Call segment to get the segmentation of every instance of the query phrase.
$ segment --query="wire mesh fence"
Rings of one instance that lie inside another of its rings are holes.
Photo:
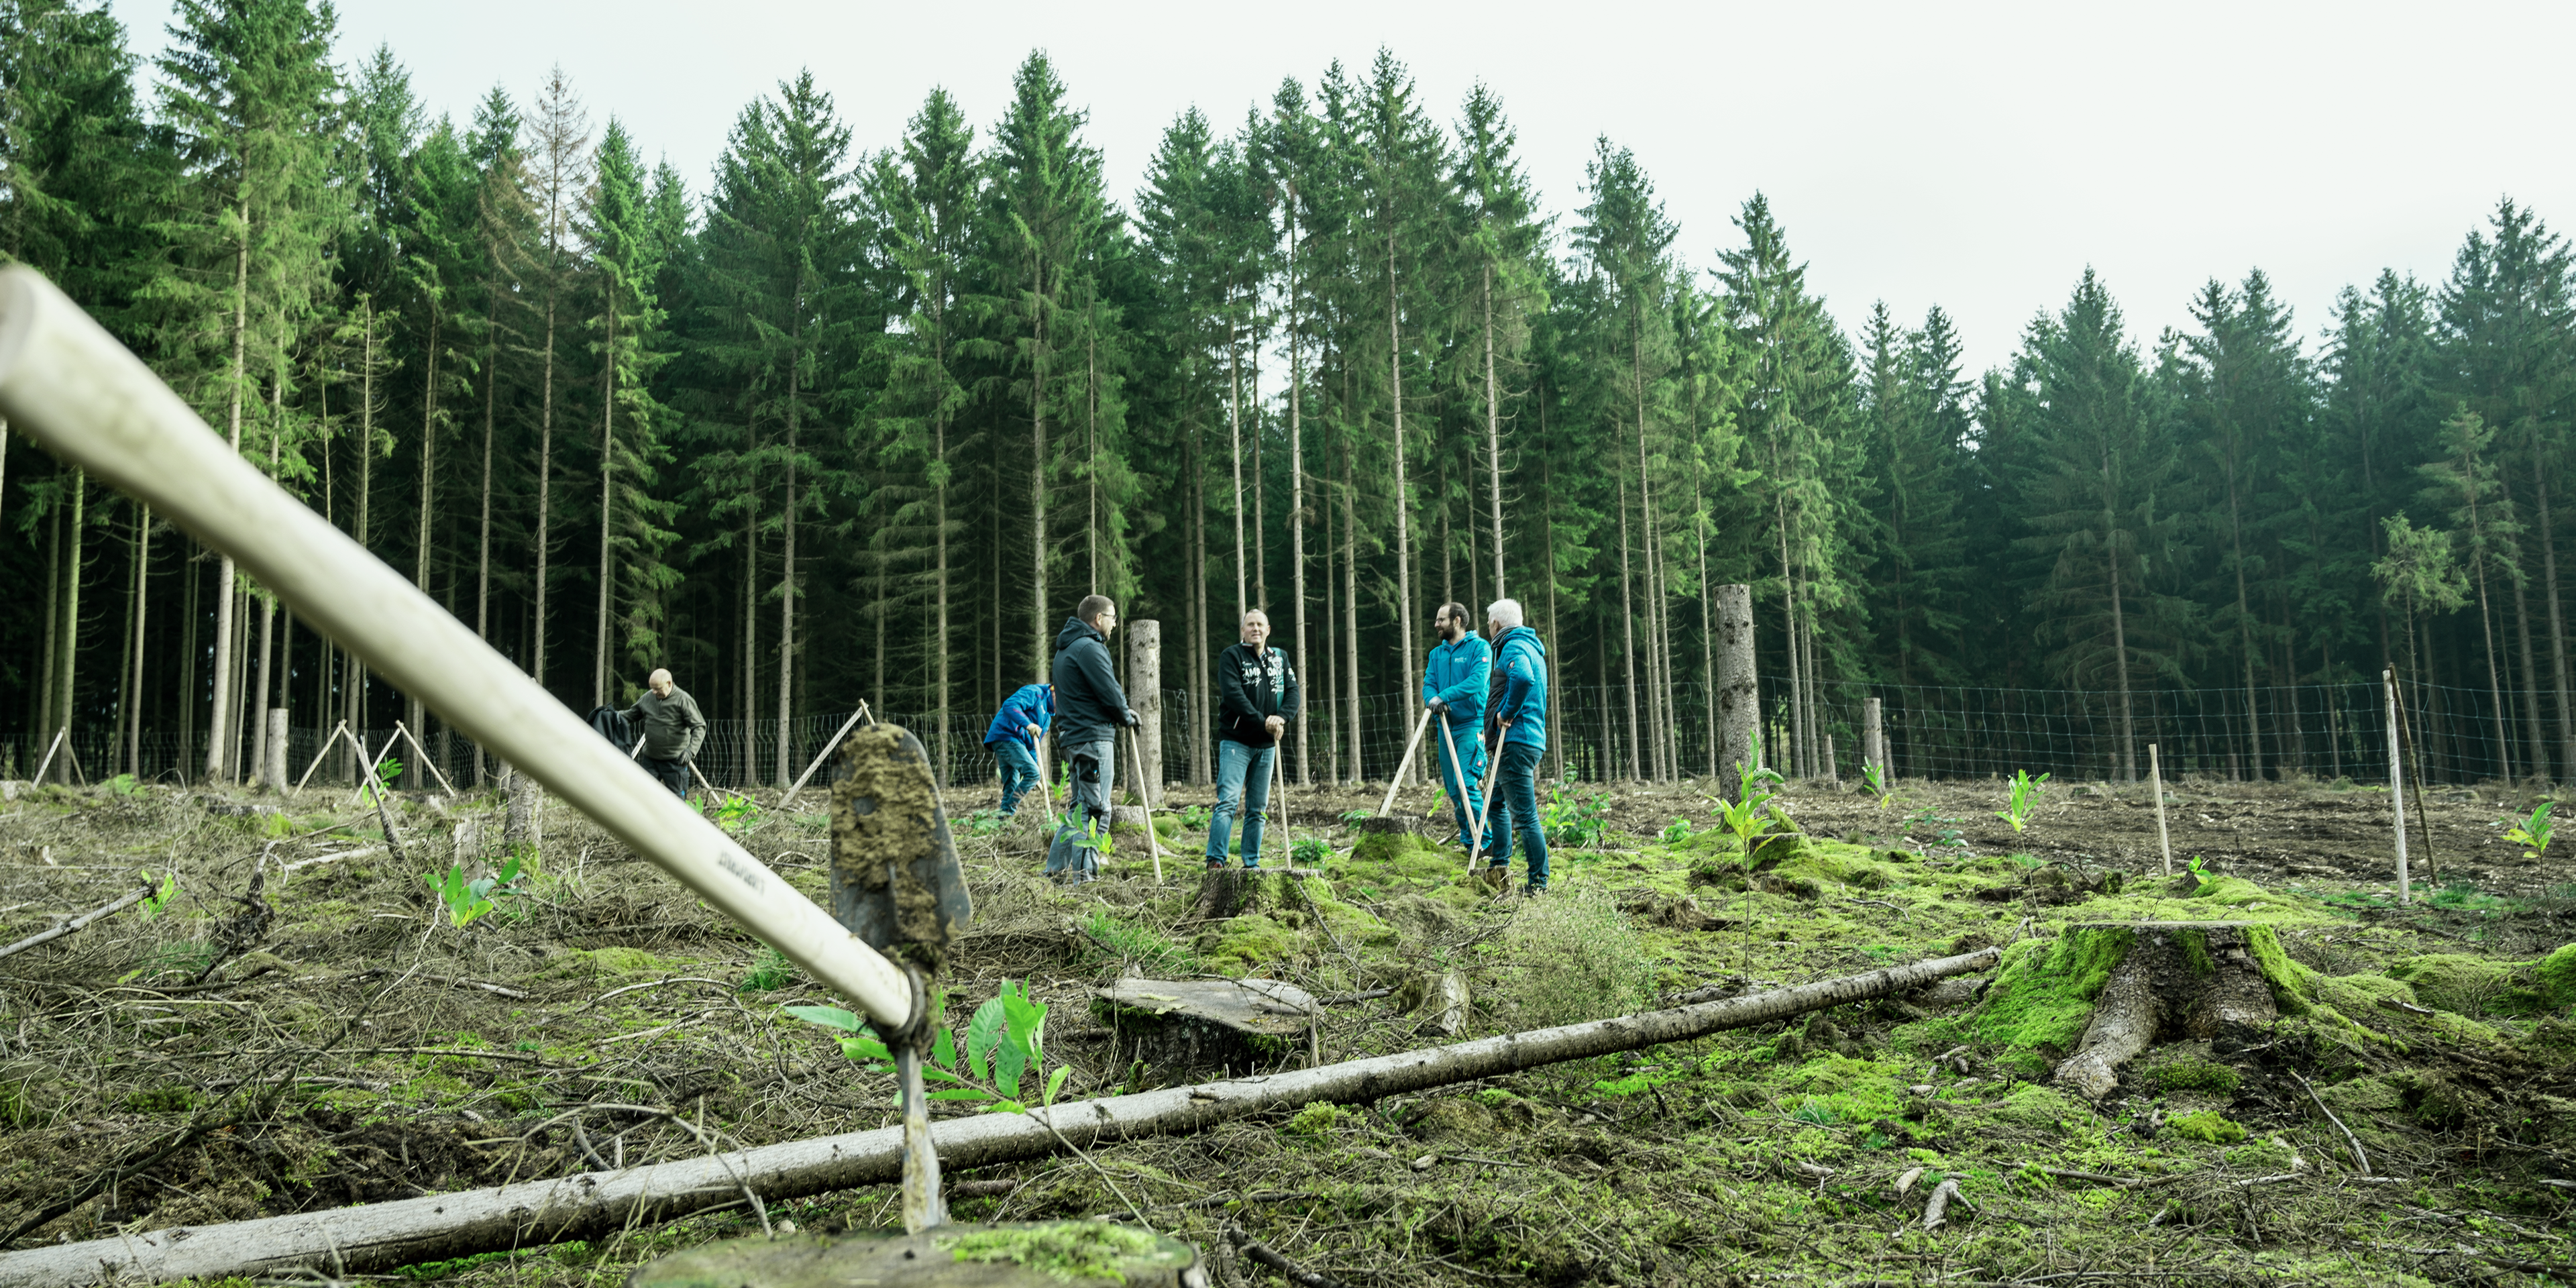
[[[2146,773],[2148,744],[2155,744],[2168,777],[2386,781],[2389,763],[2384,689],[2377,682],[2225,689],[2139,689],[2129,693],[2007,688],[1829,685],[1810,703],[1815,728],[1794,739],[1786,681],[1766,679],[1759,685],[1768,763],[1797,777],[1857,776],[1865,699],[1879,698],[1892,771],[1901,778],[1954,779],[2046,772],[2062,779],[2124,779]],[[2408,684],[2402,687],[2412,762],[2429,782],[2560,780],[2576,773],[2576,733],[2553,694]],[[1656,764],[1650,740],[1663,739],[1668,774],[1684,779],[1708,773],[1713,760],[1711,709],[1704,686],[1684,683],[1660,705],[1624,686],[1561,686],[1550,691],[1550,772],[1595,782],[1631,777],[1632,766]],[[1315,781],[1385,781],[1395,770],[1422,709],[1411,693],[1359,697],[1312,695],[1287,749],[1289,771],[1299,763],[1295,737],[1306,737],[1305,761]],[[842,710],[777,720],[712,720],[695,761],[699,773],[719,788],[774,786],[803,772],[852,714]],[[72,729],[49,777],[90,783],[127,771],[154,782],[191,782],[203,777],[206,733]],[[360,732],[370,760],[386,757],[389,781],[404,789],[436,786],[429,764],[461,790],[478,785],[475,743],[435,722],[414,746],[389,727]],[[956,786],[995,782],[996,760],[982,742],[988,714],[953,711],[943,730],[932,715],[887,710],[877,717],[913,730]],[[359,780],[360,758],[326,726],[290,727],[286,758],[289,777],[349,789]],[[1212,730],[1185,690],[1166,690],[1161,713],[1161,781],[1189,782]],[[0,739],[0,778],[34,774],[53,738]],[[1430,774],[1437,744],[1417,753],[1417,771]],[[480,782],[498,774],[499,761],[486,756]]]

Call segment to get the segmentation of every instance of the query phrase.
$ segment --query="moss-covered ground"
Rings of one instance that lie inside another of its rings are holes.
[[[2047,803],[2028,832],[1922,823],[1999,808],[1999,786],[1915,787],[1894,807],[1814,786],[1790,794],[1809,832],[1746,863],[1689,790],[1615,789],[1598,846],[1559,846],[1551,891],[1530,902],[1467,881],[1463,856],[1411,832],[1362,836],[1338,820],[1375,793],[1293,790],[1290,838],[1330,847],[1318,877],[1270,883],[1243,916],[1207,923],[1194,912],[1203,832],[1167,823],[1163,883],[1130,833],[1097,884],[1061,891],[1036,878],[1042,832],[977,815],[990,790],[952,793],[979,917],[952,957],[953,1016],[1017,979],[1056,1010],[1049,1052],[1073,1065],[1068,1097],[1191,1077],[1109,1063],[1082,1001],[1118,973],[1269,975],[1336,999],[1320,1040],[1325,1061],[1433,1044],[1430,981],[1453,971],[1470,987],[1470,1038],[1629,1008],[1691,990],[1752,991],[2011,942],[2003,968],[1918,993],[1668,1046],[1356,1106],[1318,1107],[1093,1153],[1157,1227],[1217,1250],[1221,1284],[1279,1282],[1221,1253],[1233,1228],[1347,1284],[2559,1283],[2576,1277],[2576,960],[2569,906],[2532,881],[2495,882],[2401,910],[2354,839],[2305,858],[2291,840],[2173,879],[2135,850],[2136,804],[2117,791]],[[0,943],[116,897],[142,868],[178,879],[172,899],[0,962],[0,1234],[69,1204],[22,1237],[46,1242],[411,1196],[703,1151],[670,1114],[746,1146],[890,1123],[889,1088],[779,1006],[836,1001],[575,814],[553,807],[533,878],[461,928],[420,877],[457,861],[482,876],[498,853],[454,853],[461,821],[498,834],[498,799],[403,800],[401,862],[386,852],[372,813],[318,788],[283,813],[219,813],[262,798],[153,788],[134,794],[42,791],[0,808]],[[2109,966],[2077,922],[2259,921],[2284,1020],[2260,1040],[2165,1044],[2132,1063],[2117,1093],[2093,1104],[2048,1082]],[[760,1228],[738,1208],[601,1241],[413,1268],[462,1285],[611,1285],[657,1253]],[[1014,1221],[1123,1215],[1098,1173],[1069,1159],[958,1172],[960,1219]],[[2271,819],[2283,835],[2322,810],[2367,814],[2368,793],[2190,784],[2176,791],[2200,817]],[[811,895],[825,889],[825,817],[765,811],[743,822],[742,841]],[[891,1186],[773,1203],[770,1216],[808,1229],[883,1228],[897,1219]],[[1942,1229],[1922,1229],[1924,1198],[1949,1179],[1961,1193]],[[269,919],[241,915],[255,873]]]

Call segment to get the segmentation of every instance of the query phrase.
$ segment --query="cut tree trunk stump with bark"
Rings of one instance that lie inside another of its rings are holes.
[[[2048,961],[2061,969],[2071,965],[2087,977],[2102,977],[2091,1020],[2073,1054],[2058,1066],[2056,1080],[2097,1101],[2117,1088],[2120,1066],[2159,1042],[2247,1036],[2270,1028],[2279,1014],[2262,958],[2279,954],[2270,926],[2254,922],[2160,922],[2080,923],[2066,927],[2064,948],[2051,953]]]
[[[1115,1053],[1121,1063],[1138,1059],[1167,1080],[1182,1074],[1220,1070],[1252,1072],[1304,1051],[1322,1009],[1311,994],[1290,984],[1266,979],[1167,981],[1128,977],[1094,994],[1093,1014],[1116,1032]]]
[[[738,1238],[716,1242],[670,1255],[638,1268],[627,1281],[630,1288],[842,1288],[854,1284],[902,1288],[1062,1288],[1068,1284],[1125,1284],[1133,1288],[1206,1288],[1196,1249],[1186,1242],[1124,1226],[1091,1221],[939,1225],[916,1235],[855,1233],[837,1237]],[[1109,1275],[1082,1274],[1085,1269],[1108,1269]]]

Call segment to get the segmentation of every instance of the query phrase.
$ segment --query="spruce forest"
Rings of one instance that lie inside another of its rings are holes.
[[[712,168],[689,174],[564,72],[440,105],[389,47],[358,51],[324,0],[175,0],[166,51],[146,61],[104,0],[0,0],[0,952],[0,1288],[438,1284],[459,1288],[1418,1288],[2545,1286],[2576,1282],[2576,887],[2551,814],[2576,764],[2566,567],[2576,395],[2576,252],[2519,193],[2474,192],[2439,281],[2385,270],[2303,317],[2259,266],[2219,265],[2190,300],[2142,302],[2081,267],[2008,338],[1821,292],[1786,207],[1747,185],[1725,226],[1686,228],[1614,129],[1567,192],[1540,193],[1505,83],[1436,102],[1393,50],[1256,88],[1239,117],[1179,103],[1130,192],[1062,65],[1030,52],[985,120],[928,86],[907,119],[857,119],[803,71],[741,106]],[[1257,607],[1303,685],[1277,752],[1244,702],[1276,669],[1231,652]],[[1071,630],[1057,748],[1017,692],[1052,675],[1059,632],[1094,593],[1117,605],[1107,656]],[[616,722],[663,667],[695,698],[708,736]],[[1102,767],[1104,665],[1138,711]],[[1440,637],[1498,600],[1495,661]]]
[[[1898,773],[1989,772],[1999,765],[1933,751],[1943,702],[2020,704],[2036,727],[2080,721],[2104,734],[2060,768],[2129,780],[2157,732],[2189,767],[2243,779],[2347,775],[2371,762],[2381,667],[2408,679],[2438,773],[2552,781],[2576,763],[2576,710],[2558,544],[2576,361],[2567,243],[2509,196],[2463,237],[2447,279],[2355,282],[2324,318],[2293,318],[2260,269],[2210,278],[2183,333],[2131,335],[2111,284],[2088,274],[2036,309],[2007,367],[1968,371],[1950,318],[1827,305],[1759,192],[1725,230],[1677,228],[1633,155],[1601,138],[1570,210],[1540,203],[1498,86],[1430,103],[1392,52],[1285,83],[1239,121],[1180,110],[1136,193],[1108,192],[1075,87],[1032,53],[999,120],[971,121],[937,88],[908,121],[847,121],[806,74],[743,106],[713,174],[681,175],[565,79],[494,89],[463,120],[426,109],[392,49],[344,58],[329,11],[297,0],[183,3],[166,58],[140,67],[111,16],[73,2],[22,0],[7,11],[1,252],[46,271],[255,461],[579,710],[626,701],[666,665],[725,728],[735,782],[784,782],[823,728],[863,699],[932,733],[952,776],[988,779],[977,731],[1003,694],[1045,674],[1055,629],[1088,592],[1163,624],[1175,778],[1206,780],[1210,666],[1244,606],[1267,609],[1310,694],[1290,759],[1298,783],[1386,776],[1437,605],[1519,597],[1554,651],[1565,717],[1554,773],[1668,781],[1710,771],[1712,587],[1752,584],[1772,758],[1807,773],[1854,767],[1858,698],[1889,694]],[[257,768],[262,709],[288,708],[301,746],[332,725],[440,731],[441,720],[296,623],[222,557],[17,440],[5,459],[0,717],[23,763],[67,726],[98,772],[237,779]],[[480,754],[439,739],[450,774],[483,775]]]

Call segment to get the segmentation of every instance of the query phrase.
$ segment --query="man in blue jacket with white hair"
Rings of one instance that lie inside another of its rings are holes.
[[[1431,650],[1420,691],[1426,707],[1442,721],[1443,729],[1434,751],[1457,823],[1456,844],[1470,845],[1484,813],[1483,781],[1487,762],[1481,732],[1490,679],[1491,649],[1475,632],[1469,609],[1460,603],[1443,604],[1433,623],[1442,641]]]
[[[1487,611],[1494,656],[1489,682],[1489,725],[1499,758],[1489,834],[1487,881],[1498,886],[1507,883],[1515,830],[1527,857],[1526,894],[1536,894],[1546,889],[1549,869],[1546,838],[1535,791],[1537,769],[1547,745],[1547,654],[1536,632],[1526,625],[1523,607],[1508,597],[1493,603]]]

